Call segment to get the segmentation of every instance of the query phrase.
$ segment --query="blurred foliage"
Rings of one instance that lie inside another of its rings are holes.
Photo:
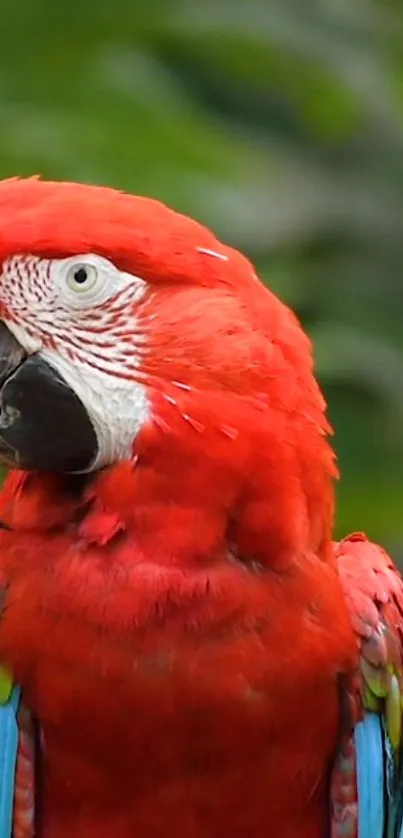
[[[47,177],[105,183],[157,197],[213,227],[221,237],[246,251],[259,267],[262,278],[295,308],[315,342],[318,372],[329,402],[343,477],[339,486],[338,532],[361,528],[403,554],[403,334],[401,320],[403,305],[403,8],[397,0],[174,0],[72,0],[3,0],[1,19],[0,84],[0,176],[38,172]]]

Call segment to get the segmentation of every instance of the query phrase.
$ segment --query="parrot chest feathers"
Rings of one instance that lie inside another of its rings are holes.
[[[185,567],[159,564],[139,546],[135,533],[109,508],[87,511],[79,513],[74,493],[51,506],[56,484],[51,482],[46,504],[48,529],[42,533],[34,528],[43,512],[43,495],[35,508],[28,481],[23,493],[30,532],[19,530],[15,503],[12,517],[5,498],[2,511],[11,528],[0,533],[2,571],[8,579],[0,628],[0,657],[11,669],[42,731],[41,768],[46,795],[37,804],[46,827],[44,838],[87,837],[86,824],[96,822],[98,838],[131,838],[135,827],[139,838],[162,838],[176,829],[192,838],[253,835],[262,838],[276,828],[289,804],[290,787],[295,801],[292,831],[304,813],[309,838],[321,838],[326,817],[324,787],[338,733],[338,671],[353,668],[356,649],[351,627],[334,595],[334,577],[324,562],[307,561],[307,570],[295,566],[285,576],[256,565],[246,566],[225,550],[206,566]],[[289,710],[299,695],[298,719]],[[269,811],[265,789],[275,789]],[[311,591],[308,608],[304,590]],[[246,793],[251,805],[244,807]]]

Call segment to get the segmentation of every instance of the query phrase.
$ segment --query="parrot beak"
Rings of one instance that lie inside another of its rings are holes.
[[[96,433],[83,403],[55,369],[37,353],[29,356],[4,323],[0,321],[0,460],[11,467],[67,473],[89,471],[98,451]]]

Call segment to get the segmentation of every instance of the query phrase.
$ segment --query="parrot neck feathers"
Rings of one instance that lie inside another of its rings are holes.
[[[143,429],[136,443],[133,458],[89,475],[64,475],[14,471],[9,473],[0,496],[0,518],[3,528],[41,533],[64,529],[74,541],[102,546],[126,532],[144,556],[157,564],[191,568],[230,554],[250,568],[283,569],[308,552],[328,560],[331,554],[331,535],[333,511],[331,464],[324,439],[320,438],[325,462],[310,456],[308,450],[282,442],[283,431],[278,421],[271,424],[265,413],[255,422],[252,435],[247,433],[239,415],[236,423],[227,400],[226,422],[212,429],[206,414],[212,407],[188,413],[195,421],[185,423],[178,411],[170,413],[170,405]],[[314,434],[314,445],[320,444]],[[305,428],[304,441],[309,436]]]

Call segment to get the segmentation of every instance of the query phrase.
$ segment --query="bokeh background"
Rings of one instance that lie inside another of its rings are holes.
[[[46,177],[107,184],[159,198],[206,223],[228,242],[243,249],[256,264],[263,279],[294,307],[314,340],[318,374],[328,400],[342,476],[338,491],[337,533],[362,528],[393,550],[395,557],[403,559],[403,6],[398,0],[95,0],[0,0],[0,176],[39,173]]]

